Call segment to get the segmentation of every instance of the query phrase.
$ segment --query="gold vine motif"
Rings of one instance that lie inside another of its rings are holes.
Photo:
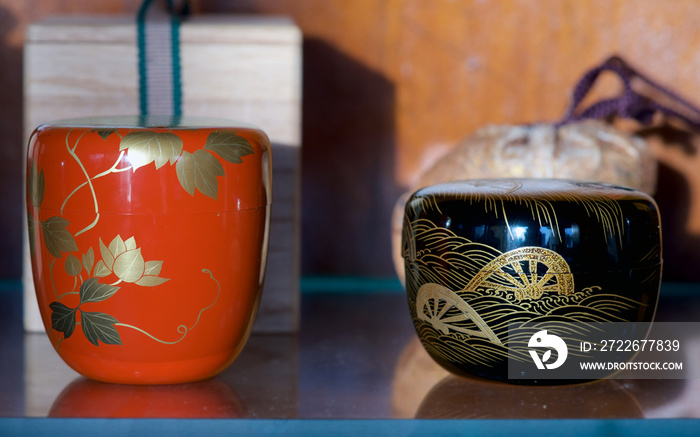
[[[59,215],[43,221],[38,220],[38,212],[43,201],[46,185],[44,173],[33,162],[30,168],[27,183],[32,211],[28,216],[30,248],[35,253],[36,231],[41,232],[47,251],[52,258],[49,264],[50,281],[56,300],[50,304],[52,329],[57,330],[57,348],[74,333],[76,326],[80,325],[85,336],[94,345],[104,344],[123,345],[116,326],[135,330],[162,344],[175,344],[183,340],[189,331],[197,326],[204,311],[212,307],[218,301],[221,289],[218,281],[210,270],[203,269],[217,285],[217,296],[211,304],[200,310],[192,327],[182,324],[176,328],[181,337],[173,341],[159,339],[139,327],[119,322],[114,316],[100,312],[86,312],[81,307],[84,303],[105,301],[118,292],[120,283],[151,287],[157,286],[170,280],[159,276],[164,261],[146,261],[133,236],[124,240],[119,234],[107,245],[100,237],[98,247],[101,259],[96,260],[92,246],[78,258],[75,237],[93,229],[100,220],[99,204],[93,181],[111,174],[140,168],[153,162],[157,170],[167,163],[175,164],[178,180],[185,191],[192,195],[197,191],[213,199],[217,199],[218,189],[217,177],[224,175],[224,171],[215,154],[231,163],[240,164],[243,156],[254,153],[249,142],[235,133],[225,130],[212,132],[207,138],[204,147],[192,153],[183,150],[183,143],[179,136],[171,132],[135,131],[122,136],[118,130],[105,128],[82,132],[72,145],[69,139],[72,129],[67,132],[65,142],[68,153],[76,162],[86,179],[63,200]],[[93,176],[89,175],[76,151],[81,140],[87,133],[96,133],[104,140],[114,133],[120,137],[119,156],[111,167]],[[85,187],[90,190],[95,216],[92,222],[73,234],[68,229],[70,222],[63,217],[65,207],[72,196]],[[74,278],[72,289],[59,294],[54,281],[54,267],[57,260],[62,258],[65,253],[64,272]],[[79,303],[74,309],[59,301],[67,295],[79,295]],[[117,277],[113,283],[104,283],[99,281],[111,276]],[[130,165],[120,166],[126,157]]]
[[[135,330],[144,334],[150,338],[160,343],[169,345],[176,344],[183,340],[185,338],[189,331],[196,327],[200,320],[202,313],[216,304],[220,296],[221,288],[220,284],[211,271],[207,269],[202,269],[202,272],[209,274],[210,278],[217,284],[217,295],[213,302],[208,306],[201,309],[193,325],[189,327],[183,323],[177,327],[177,332],[181,334],[181,337],[173,341],[166,341],[156,337],[142,329],[129,324],[119,323],[115,323],[115,326],[120,326],[129,328]]]

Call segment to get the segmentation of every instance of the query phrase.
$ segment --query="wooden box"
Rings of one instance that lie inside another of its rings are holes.
[[[273,198],[266,282],[255,328],[255,332],[295,332],[299,317],[300,192],[301,34],[298,28],[287,18],[219,15],[209,16],[191,16],[180,25],[180,32],[183,115],[221,117],[255,124],[267,133],[273,145]],[[139,106],[137,28],[133,17],[56,17],[28,26],[24,56],[24,126],[26,139],[37,125],[57,119],[90,116],[138,114]],[[25,288],[25,328],[29,331],[43,331],[34,294],[29,257],[25,254],[24,280]]]

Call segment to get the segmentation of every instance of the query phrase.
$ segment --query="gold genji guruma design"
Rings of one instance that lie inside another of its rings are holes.
[[[655,312],[662,268],[661,229],[657,206],[649,196],[638,191],[606,184],[559,180],[502,179],[461,181],[427,187],[414,193],[406,204],[401,253],[405,261],[408,303],[418,335],[430,355],[440,364],[452,372],[507,380],[507,357],[533,363],[526,346],[536,331],[564,332],[566,338],[584,340],[586,333],[579,323],[632,322],[650,322]],[[513,329],[513,323],[527,323],[529,328]],[[511,382],[538,383],[525,378]],[[546,384],[567,382],[547,380]]]

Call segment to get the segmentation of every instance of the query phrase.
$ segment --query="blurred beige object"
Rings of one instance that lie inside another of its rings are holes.
[[[498,178],[550,178],[605,182],[637,189],[652,195],[655,191],[657,175],[657,161],[651,149],[644,139],[620,131],[608,124],[597,120],[587,120],[558,126],[551,124],[543,124],[508,126],[486,126],[465,139],[418,178],[418,182],[396,201],[392,221],[392,254],[397,275],[403,282],[404,274],[404,264],[401,254],[401,235],[405,202],[411,193],[423,187],[452,180]]]

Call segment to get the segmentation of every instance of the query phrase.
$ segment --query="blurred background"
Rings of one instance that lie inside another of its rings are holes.
[[[390,279],[395,277],[391,258],[390,221],[395,199],[415,182],[419,173],[481,126],[492,124],[523,124],[560,120],[570,102],[571,91],[582,74],[615,53],[623,57],[634,67],[697,103],[700,87],[700,5],[691,0],[677,0],[671,3],[652,0],[434,0],[193,0],[192,13],[236,13],[291,16],[303,33],[302,212],[302,275]],[[135,16],[141,0],[0,0],[0,245],[0,280],[20,279],[22,270],[21,241],[23,144],[22,66],[24,37],[27,24],[55,14],[109,14]],[[665,279],[677,281],[700,280],[698,243],[700,239],[700,162],[696,151],[697,133],[681,130],[665,136],[646,130],[660,165],[657,196],[664,225]],[[596,86],[593,98],[616,92],[617,83],[613,79]],[[624,128],[634,131],[640,127],[627,123]]]

